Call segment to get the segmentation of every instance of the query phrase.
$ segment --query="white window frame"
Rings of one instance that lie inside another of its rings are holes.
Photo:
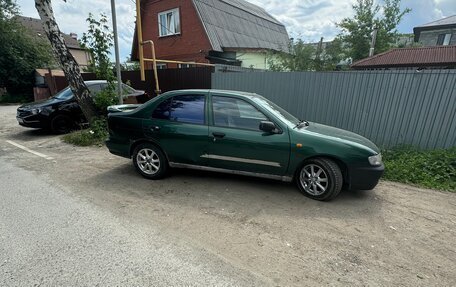
[[[451,41],[452,35],[451,33],[443,33],[438,35],[437,43],[435,43],[439,46],[445,46],[449,45]],[[442,40],[442,41],[440,44],[439,41],[441,38]],[[443,39],[442,37],[443,35]]]
[[[452,34],[451,33],[447,33],[444,38],[443,43],[442,45],[446,46],[450,44]]]
[[[192,64],[178,64],[178,67],[181,68],[191,68],[195,66]]]
[[[157,69],[167,69],[167,64],[165,63],[157,63],[156,65]]]
[[[158,13],[158,24],[159,36],[162,37],[177,35],[181,34],[181,30],[180,17],[179,8],[176,8]],[[164,16],[166,20],[168,14],[171,14],[172,19],[172,23],[162,23],[161,19],[163,15]],[[165,31],[163,34],[163,27],[165,27]]]

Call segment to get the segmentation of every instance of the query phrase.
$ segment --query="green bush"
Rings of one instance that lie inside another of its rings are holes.
[[[384,150],[382,152],[386,170],[383,179],[417,185],[423,187],[456,192],[456,147],[448,149],[428,150],[421,150],[411,147],[402,147]]]
[[[8,93],[4,94],[5,95],[0,96],[0,103],[25,103],[33,101],[33,97],[32,97],[29,95],[24,94],[12,95]]]
[[[107,87],[102,90],[95,95],[94,96],[94,103],[97,109],[99,110],[100,114],[104,116],[107,115],[107,109],[109,106],[118,104],[118,97],[116,92],[114,83],[109,81]]]
[[[99,145],[103,145],[108,136],[107,123],[106,118],[99,118],[92,121],[89,128],[84,130],[79,130],[69,134],[62,137],[63,141],[74,145],[81,146]]]

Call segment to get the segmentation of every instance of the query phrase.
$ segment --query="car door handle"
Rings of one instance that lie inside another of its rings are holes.
[[[160,127],[158,126],[154,126],[150,127],[150,130],[153,131],[159,131],[160,129]]]
[[[215,137],[213,138],[221,138],[225,137],[225,133],[218,132],[214,132],[211,134]]]

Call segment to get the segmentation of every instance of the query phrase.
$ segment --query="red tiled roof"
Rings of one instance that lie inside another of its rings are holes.
[[[456,65],[456,45],[451,46],[440,46],[430,47],[408,48],[401,48],[395,49],[360,60],[350,66],[354,69],[377,68],[400,67],[419,67]]]

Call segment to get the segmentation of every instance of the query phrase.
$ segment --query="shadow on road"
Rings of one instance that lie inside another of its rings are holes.
[[[39,139],[45,139],[49,138],[58,137],[59,135],[54,134],[50,131],[45,129],[34,129],[24,128],[15,133],[10,135],[10,138],[14,140],[27,141],[31,141]]]
[[[270,214],[284,215],[286,213],[301,217],[319,218],[317,217],[358,218],[367,214],[376,214],[381,208],[381,201],[376,200],[375,191],[342,191],[337,198],[330,202],[321,202],[310,199],[301,194],[294,183],[286,183],[273,180],[203,171],[180,169],[172,169],[169,176],[161,180],[149,180],[141,177],[129,161],[112,169],[103,171],[87,179],[87,184],[104,186],[109,187],[109,193],[114,193],[119,196],[126,196],[129,200],[140,199],[145,205],[148,198],[162,201],[180,208],[184,207],[202,209],[222,206],[226,208],[236,210],[243,214],[250,214],[261,211]],[[102,196],[110,196],[108,193]]]

